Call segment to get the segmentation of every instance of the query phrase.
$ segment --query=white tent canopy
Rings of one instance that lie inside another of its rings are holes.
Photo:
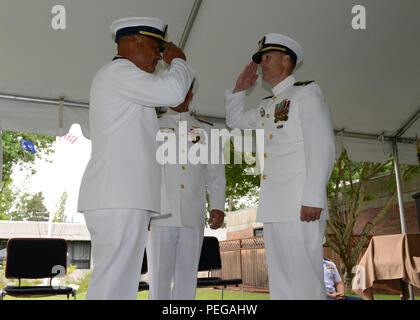
[[[50,24],[54,16],[50,11],[57,3],[51,0],[2,0],[0,14],[0,125],[2,129],[56,135],[64,135],[73,123],[79,123],[85,136],[89,137],[88,107],[90,83],[97,70],[116,54],[116,46],[111,37],[109,26],[116,19],[128,16],[157,16],[169,24],[168,40],[183,44],[188,62],[197,71],[198,89],[193,101],[196,114],[218,121],[218,127],[224,124],[224,91],[234,86],[237,77],[257,49],[257,43],[265,33],[277,32],[286,34],[297,40],[305,49],[305,60],[294,73],[297,80],[316,80],[324,92],[331,110],[336,136],[337,155],[345,146],[351,159],[361,161],[386,161],[393,151],[396,156],[396,163],[417,164],[416,138],[420,130],[418,121],[420,102],[420,44],[418,40],[420,0],[385,1],[357,0],[366,10],[366,30],[354,30],[351,24],[355,14],[351,11],[356,2],[340,0],[132,0],[63,0],[59,2],[66,8],[66,30],[54,30]],[[255,106],[262,98],[271,94],[268,85],[259,81],[247,96],[248,105]],[[401,198],[400,179],[397,174],[402,229],[405,234],[404,214]]]
[[[188,23],[192,7],[198,8],[191,22],[191,32],[186,34],[185,50],[189,64],[197,71],[198,89],[193,102],[196,113],[222,122],[225,115],[224,91],[234,86],[236,78],[257,48],[257,42],[267,32],[280,32],[291,36],[301,43],[305,51],[305,60],[295,73],[297,80],[315,80],[322,88],[329,104],[336,133],[337,154],[344,145],[353,160],[372,161],[385,161],[392,152],[392,139],[403,126],[418,113],[420,102],[420,44],[418,40],[420,2],[416,0],[395,1],[391,0],[374,1],[364,0],[356,2],[366,8],[367,29],[355,30],[351,27],[353,2],[349,1],[321,0],[206,0],[119,0],[74,0],[60,1],[66,10],[66,30],[54,30],[50,24],[54,16],[50,11],[56,2],[48,0],[3,0],[0,16],[0,124],[3,129],[57,135],[65,135],[72,123],[79,123],[85,136],[89,136],[88,109],[90,83],[96,71],[116,54],[116,46],[111,37],[109,26],[115,19],[127,16],[150,16],[159,17],[169,24],[168,39],[178,44]],[[417,164],[415,140],[420,128],[420,124],[416,120],[402,136],[398,146],[401,163]],[[268,85],[259,80],[246,99],[250,106],[258,104],[260,99],[271,94]],[[61,112],[59,105],[60,97],[64,97]]]

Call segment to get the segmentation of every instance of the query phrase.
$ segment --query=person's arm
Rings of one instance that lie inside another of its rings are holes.
[[[299,110],[302,123],[304,147],[306,164],[306,178],[304,188],[302,201],[301,220],[305,221],[316,220],[320,218],[326,196],[326,189],[329,178],[334,165],[335,153],[334,132],[328,106],[318,85],[312,84],[304,88],[299,101]]]
[[[211,229],[217,229],[221,227],[224,221],[224,211],[226,195],[226,188],[225,167],[223,163],[223,158],[222,149],[223,148],[219,147],[219,164],[211,164],[211,148],[209,154],[209,163],[205,165],[205,178],[209,195],[210,207],[211,209],[208,222]],[[207,135],[211,138],[210,134]]]
[[[148,107],[154,107],[178,105],[183,102],[189,89],[194,77],[194,71],[188,66],[184,60],[177,58],[172,60],[171,66],[168,74],[164,76],[148,73],[140,69],[129,61],[125,60],[118,60],[109,70],[111,74],[108,78],[110,82],[109,87],[120,97],[133,103]]]
[[[337,281],[339,282],[335,282],[336,291],[337,295],[337,299],[344,299],[345,295],[345,286],[343,281]]]
[[[144,71],[128,60],[119,60],[114,63],[109,70],[109,74],[108,78],[109,84],[109,88],[118,96],[133,103],[148,107],[172,106],[181,104],[184,100],[194,78],[194,70],[187,65],[185,55],[181,49],[177,47],[172,43],[167,43],[166,47],[163,53],[163,59],[170,67],[169,72],[165,75],[157,75]]]
[[[256,73],[258,65],[253,62],[251,62],[242,72],[239,76],[236,83],[235,88],[227,90],[225,95],[226,115],[226,123],[230,128],[247,129],[253,129],[256,127],[257,117],[257,112],[254,110],[245,110],[245,97],[246,91],[254,85],[258,77]]]

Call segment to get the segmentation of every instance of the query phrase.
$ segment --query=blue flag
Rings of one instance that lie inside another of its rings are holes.
[[[29,151],[34,154],[35,154],[36,150],[35,152],[35,147],[33,142],[27,141],[23,139],[21,139],[21,141],[22,149],[25,150]]]

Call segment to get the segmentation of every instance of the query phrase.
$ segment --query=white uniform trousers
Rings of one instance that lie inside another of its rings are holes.
[[[195,300],[197,277],[199,260],[203,241],[204,226],[194,227],[171,227],[155,226],[152,224],[148,239],[147,248],[149,279],[149,300]],[[171,290],[172,281],[173,286]]]
[[[140,280],[142,263],[147,239],[147,231],[151,213],[147,210],[131,209],[105,209],[101,210],[91,210],[84,213],[86,224],[91,236],[93,266],[93,272],[91,276],[86,297],[87,300],[134,300],[137,298],[138,286]]]
[[[289,222],[265,223],[263,228],[269,279],[270,296],[272,300],[326,300],[326,294],[323,271],[323,240],[326,223],[326,221],[317,221],[311,222]]]

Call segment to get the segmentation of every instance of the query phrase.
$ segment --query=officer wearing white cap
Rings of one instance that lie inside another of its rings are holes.
[[[329,110],[321,90],[317,84],[312,81],[297,82],[292,74],[295,66],[303,60],[303,49],[296,41],[284,35],[271,33],[264,36],[259,43],[259,51],[253,55],[253,60],[238,77],[235,88],[227,91],[226,95],[227,123],[231,128],[255,128],[264,129],[264,169],[261,175],[261,184],[257,220],[264,223],[264,233],[271,299],[326,299],[323,272],[323,257],[322,244],[326,221],[329,217],[326,193],[326,188],[334,163],[334,134]],[[248,110],[244,108],[245,91],[252,87],[258,78],[257,71],[258,64],[261,68],[263,79],[272,86],[273,95],[262,100],[259,107]]]
[[[220,227],[224,220],[225,189],[226,187],[224,164],[211,164],[205,158],[202,164],[199,157],[193,160],[190,155],[197,154],[194,150],[201,152],[208,150],[208,159],[211,159],[210,150],[210,129],[213,124],[192,115],[188,112],[193,93],[191,89],[188,93],[185,101],[176,108],[171,108],[159,116],[160,131],[166,138],[170,133],[179,138],[162,142],[176,144],[181,155],[190,154],[188,161],[179,161],[175,164],[166,163],[163,168],[162,191],[162,216],[151,219],[151,223],[147,247],[147,252],[149,267],[149,300],[195,300],[198,266],[203,239],[206,211],[206,185],[208,190],[211,209],[209,217],[210,228],[216,229]],[[185,140],[185,145],[180,141]]]
[[[78,211],[84,213],[87,226],[91,236],[94,267],[86,299],[136,299],[150,216],[160,213],[160,167],[156,160],[156,134],[159,129],[155,111],[155,107],[176,105],[183,102],[194,77],[194,71],[187,65],[184,53],[172,43],[165,43],[166,25],[158,18],[125,18],[116,21],[110,26],[118,46],[118,55],[98,71],[93,80],[90,95],[90,132],[92,144],[92,153],[81,183],[79,195]],[[162,58],[170,67],[169,72],[165,77],[153,74],[157,64]]]

